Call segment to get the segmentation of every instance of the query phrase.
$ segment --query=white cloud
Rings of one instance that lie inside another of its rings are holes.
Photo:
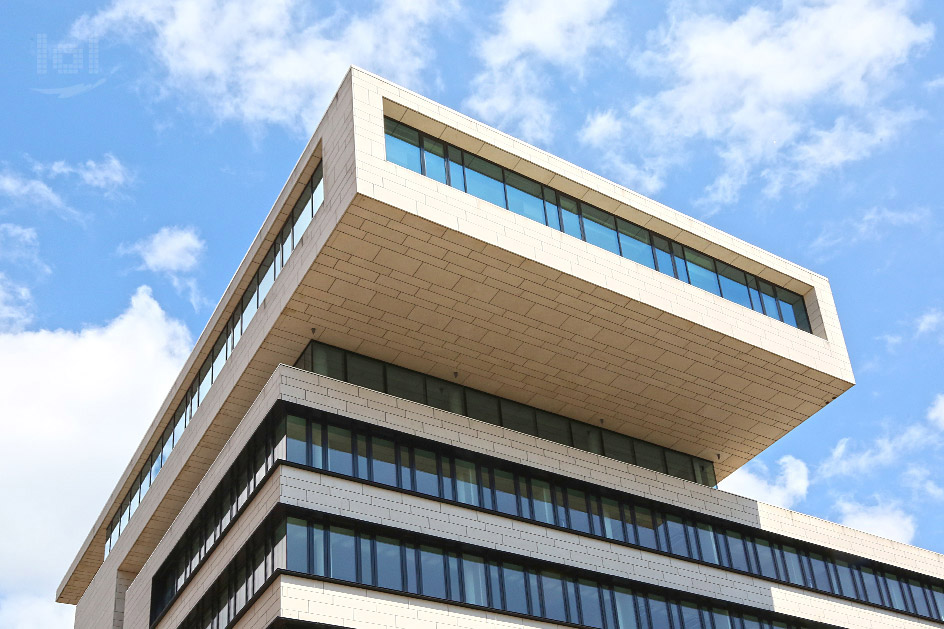
[[[237,120],[251,125],[276,124],[311,132],[350,65],[357,64],[404,84],[419,84],[421,75],[434,61],[430,39],[434,23],[454,13],[455,2],[435,0],[378,0],[368,15],[355,15],[342,8],[329,15],[328,3],[304,3],[299,0],[283,0],[278,2],[199,0],[114,0],[106,9],[81,18],[72,26],[72,37],[83,41],[90,37],[120,36],[147,49],[163,75],[156,78],[160,95],[177,94],[211,112],[218,120]]]
[[[925,208],[913,210],[892,210],[876,207],[867,209],[860,214],[843,220],[826,223],[820,233],[808,247],[810,251],[816,254],[822,259],[832,257],[844,249],[865,242],[877,242],[887,236],[890,230],[896,228],[920,226],[928,223],[931,219],[931,213]]]
[[[100,162],[89,159],[82,163],[70,164],[64,161],[58,161],[47,164],[34,163],[34,171],[51,176],[76,176],[86,185],[102,190],[108,195],[114,195],[121,188],[125,187],[131,183],[133,178],[129,170],[113,155],[108,152]]]
[[[17,332],[22,330],[33,320],[33,305],[31,293],[29,289],[8,279],[4,273],[0,272],[0,334],[7,332]]]
[[[184,324],[167,316],[146,287],[140,287],[124,312],[104,325],[75,330],[42,330],[0,334],[0,397],[3,401],[0,425],[0,497],[5,507],[0,519],[0,565],[18,567],[0,572],[0,626],[21,629],[29,627],[71,627],[72,608],[53,603],[55,589],[119,476],[191,349],[192,339]]]
[[[915,322],[916,335],[920,336],[922,335],[936,332],[944,323],[944,312],[936,308],[933,308],[922,314]]]
[[[902,476],[902,480],[905,485],[922,494],[922,498],[926,496],[938,500],[944,499],[944,488],[933,479],[931,471],[925,467],[914,465],[910,465]]]
[[[39,255],[39,242],[37,232],[32,228],[9,223],[1,223],[0,228],[0,262],[5,262],[26,267],[39,274],[48,274],[51,270],[41,259]]]
[[[940,430],[944,431],[944,394],[938,394],[927,412],[927,419],[935,425]]]
[[[198,310],[206,301],[201,292],[195,279],[188,275],[196,270],[205,248],[205,244],[193,227],[174,227],[165,227],[148,237],[129,245],[121,245],[117,251],[122,255],[136,255],[143,261],[140,269],[162,274],[167,276],[178,293],[186,294],[194,309]]]
[[[940,76],[925,82],[925,88],[932,91],[939,89],[944,87],[944,76]]]
[[[875,338],[879,340],[885,343],[886,349],[889,353],[894,353],[899,345],[902,343],[903,339],[902,335],[884,334]]]
[[[778,460],[780,470],[776,477],[772,478],[769,470],[762,462],[755,462],[734,472],[719,484],[719,489],[756,500],[786,508],[791,508],[806,497],[810,482],[808,468],[804,462],[792,456],[787,455]]]
[[[802,186],[814,181],[824,172],[865,157],[894,138],[917,113],[911,110],[892,110],[882,105],[894,84],[895,70],[929,45],[934,33],[932,24],[917,24],[911,17],[913,3],[903,0],[783,0],[778,8],[753,7],[731,20],[708,14],[696,14],[680,3],[670,10],[669,25],[650,34],[648,48],[634,56],[633,66],[642,74],[665,82],[664,90],[639,100],[624,113],[627,126],[634,133],[623,142],[627,152],[642,143],[642,171],[656,173],[648,179],[661,187],[667,170],[685,159],[684,151],[694,140],[704,141],[715,150],[723,170],[706,191],[706,203],[716,205],[734,202],[750,177],[761,170],[770,183],[768,194],[776,194],[794,174]]]
[[[894,501],[883,502],[877,499],[874,505],[866,505],[850,500],[843,499],[836,503],[836,508],[840,514],[839,523],[850,527],[889,539],[905,543],[912,543],[916,530],[916,525],[914,517],[903,510],[898,502]]]
[[[579,133],[580,140],[585,144],[598,148],[605,147],[623,133],[623,122],[612,109],[604,111],[598,112],[589,115]]]
[[[609,13],[614,4],[614,0],[592,0],[562,3],[557,0],[506,0],[497,18],[497,23],[490,35],[480,42],[477,52],[485,67],[472,80],[471,93],[464,103],[473,113],[532,142],[549,142],[552,136],[554,109],[545,98],[547,67],[557,67],[577,76],[583,72],[584,65],[595,50],[612,46],[615,40],[615,31]]]
[[[78,214],[54,191],[44,182],[38,179],[28,178],[9,170],[0,171],[0,195],[5,196],[13,202],[22,205],[26,205],[42,210],[54,210],[61,214],[74,217]]]

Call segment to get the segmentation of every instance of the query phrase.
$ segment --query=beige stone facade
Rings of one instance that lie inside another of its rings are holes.
[[[748,461],[855,383],[828,280],[364,71],[351,68],[171,391],[59,588],[56,600],[77,605],[76,627],[149,627],[153,577],[274,403],[287,401],[620,491],[943,580],[944,557],[646,469],[290,367],[312,339],[710,460],[721,479]],[[154,626],[176,629],[276,504],[284,504],[379,523],[738,604],[807,621],[854,628],[932,626],[929,620],[707,565],[619,545],[280,464]],[[400,121],[804,296],[813,331],[808,333],[505,210],[385,160],[384,116]],[[104,557],[105,530],[250,280],[318,163],[323,165],[325,201],[109,555]],[[349,627],[522,624],[521,618],[282,574],[272,581],[234,626],[261,628],[282,617]]]

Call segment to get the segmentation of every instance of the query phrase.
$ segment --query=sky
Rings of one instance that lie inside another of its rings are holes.
[[[53,603],[58,585],[261,224],[350,64],[361,66],[830,278],[858,384],[721,484],[721,488],[944,553],[944,272],[944,215],[938,190],[944,158],[944,3],[928,0],[675,0],[663,3],[604,0],[360,0],[330,1],[110,0],[51,3],[7,0],[0,46],[0,500],[0,565],[18,568],[0,571],[0,627],[72,627],[74,607]]]

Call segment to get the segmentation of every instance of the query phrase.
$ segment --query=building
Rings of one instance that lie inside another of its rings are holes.
[[[760,629],[838,626],[858,629],[940,626],[944,612],[944,556],[716,490],[713,486],[855,384],[828,280],[366,72],[351,68],[172,388],[58,589],[56,600],[77,605],[78,628],[177,629],[308,627],[386,628],[576,626],[604,629]]]

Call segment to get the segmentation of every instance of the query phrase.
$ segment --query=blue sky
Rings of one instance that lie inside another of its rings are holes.
[[[944,4],[927,0],[813,0],[644,2],[520,0],[481,2],[402,0],[341,2],[169,0],[38,3],[15,0],[6,4],[0,51],[0,397],[4,402],[0,448],[0,564],[21,566],[0,576],[0,627],[71,627],[72,608],[52,603],[55,587],[117,480],[350,63],[378,73],[829,277],[859,384],[723,484],[724,488],[941,552],[944,548],[944,275],[940,255],[944,242],[940,193],[944,106]]]

